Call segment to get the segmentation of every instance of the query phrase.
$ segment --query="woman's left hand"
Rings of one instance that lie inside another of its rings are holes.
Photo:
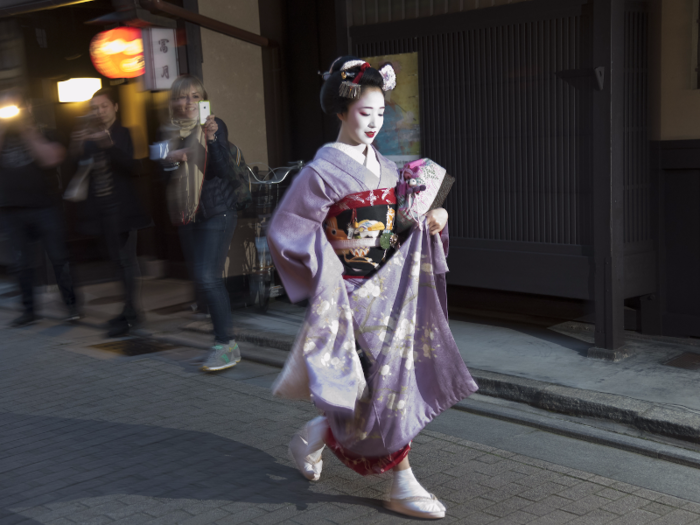
[[[448,219],[448,215],[447,211],[443,208],[437,208],[430,211],[426,214],[426,225],[428,226],[430,234],[434,234],[438,233],[443,230],[446,224]]]
[[[216,138],[216,133],[218,130],[218,125],[215,120],[215,115],[212,114],[207,117],[204,126],[204,130],[207,142],[213,140]]]

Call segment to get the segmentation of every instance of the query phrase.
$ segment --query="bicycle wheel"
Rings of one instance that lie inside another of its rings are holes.
[[[253,274],[249,276],[249,293],[252,305],[256,311],[263,313],[267,311],[269,303],[271,283],[271,279],[267,276],[259,274]]]

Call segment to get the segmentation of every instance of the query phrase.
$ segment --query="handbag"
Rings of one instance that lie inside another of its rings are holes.
[[[86,199],[88,195],[89,185],[89,174],[94,165],[94,161],[92,157],[79,161],[77,171],[69,183],[63,196],[63,199],[73,202],[80,202]]]
[[[404,165],[396,191],[397,205],[396,228],[397,233],[407,230],[415,224],[421,225],[423,216],[429,211],[442,206],[455,180],[452,176],[446,173],[445,169],[428,158],[413,161]]]
[[[239,148],[233,144],[229,142],[229,174],[234,187],[234,191],[236,195],[236,209],[240,211],[244,210],[249,206],[252,201],[252,184],[248,172],[248,167]]]

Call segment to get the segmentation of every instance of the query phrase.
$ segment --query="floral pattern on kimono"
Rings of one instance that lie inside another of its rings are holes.
[[[310,399],[326,414],[333,436],[346,452],[357,457],[376,458],[393,454],[403,449],[438,414],[478,389],[466,367],[450,331],[447,320],[444,276],[448,269],[440,235],[430,235],[426,228],[414,228],[401,246],[365,283],[350,293],[343,283],[343,267],[325,235],[322,225],[330,208],[348,195],[368,191],[364,167],[340,151],[324,147],[295,180],[277,210],[268,234],[272,256],[290,299],[295,302],[306,298],[310,300],[305,319],[283,370],[273,386],[273,393],[289,398]],[[398,176],[396,166],[378,153],[381,168],[381,187],[394,187]],[[356,339],[372,364],[366,379],[355,347]]]

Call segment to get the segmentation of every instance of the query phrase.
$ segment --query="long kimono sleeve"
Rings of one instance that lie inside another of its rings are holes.
[[[335,284],[344,270],[341,263],[325,236],[322,224],[326,217],[330,206],[341,199],[336,193],[313,168],[306,167],[296,178],[278,207],[271,223],[267,237],[271,255],[289,298],[293,303],[316,296],[328,286]]]

